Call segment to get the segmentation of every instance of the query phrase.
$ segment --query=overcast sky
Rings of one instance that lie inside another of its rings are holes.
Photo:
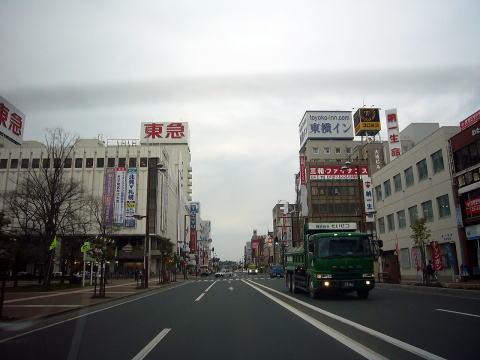
[[[139,138],[141,121],[184,121],[190,124],[194,199],[202,203],[202,218],[211,220],[215,251],[224,259],[239,260],[254,228],[262,234],[272,229],[272,209],[279,199],[294,202],[294,173],[298,171],[298,124],[306,110],[350,110],[363,104],[397,109],[401,128],[412,122],[438,122],[442,125],[455,125],[480,107],[480,1],[246,1],[139,1],[102,0],[52,1],[0,0],[0,94],[28,115],[24,140],[42,140],[45,127],[61,126],[87,139],[102,134],[104,138]]]

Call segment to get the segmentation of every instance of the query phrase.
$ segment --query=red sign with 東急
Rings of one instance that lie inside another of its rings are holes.
[[[476,198],[469,199],[465,201],[465,205],[466,215],[469,216],[473,216],[480,215],[480,197],[476,197]]]
[[[436,271],[443,270],[443,265],[441,257],[440,249],[439,245],[437,241],[433,241],[429,244],[431,245],[432,253],[432,259],[433,269]]]

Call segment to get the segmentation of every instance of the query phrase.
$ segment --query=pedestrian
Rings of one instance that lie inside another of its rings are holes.
[[[435,272],[433,268],[432,262],[430,259],[429,262],[426,268],[427,275],[429,280],[431,281],[435,279],[434,278]]]
[[[135,269],[135,274],[134,272],[135,280],[136,281],[138,281],[139,276],[138,271],[139,270]]]

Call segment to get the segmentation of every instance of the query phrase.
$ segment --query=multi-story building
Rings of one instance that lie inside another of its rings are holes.
[[[251,242],[249,241],[245,243],[244,250],[244,265],[252,264],[253,263],[252,254]]]
[[[115,266],[110,266],[110,271],[129,273],[141,268],[144,260],[144,244],[147,234],[151,242],[151,273],[157,273],[160,265],[159,241],[167,239],[174,244],[174,250],[180,254],[181,250],[188,253],[188,231],[189,202],[192,198],[192,174],[188,127],[188,123],[141,123],[141,139],[127,139],[102,141],[97,139],[80,139],[73,145],[73,150],[64,163],[64,169],[66,176],[81,183],[86,194],[104,201],[109,215],[109,226],[115,229],[113,233],[117,244],[117,257]],[[25,141],[22,145],[8,144],[0,148],[0,191],[4,193],[15,189],[18,182],[30,172],[34,172],[45,167],[52,167],[56,159],[48,159],[46,145],[36,141]],[[150,229],[146,230],[146,221],[134,219],[133,214],[148,216]],[[95,235],[90,228],[89,236]],[[147,211],[147,196],[149,205]]]
[[[388,273],[391,282],[403,279],[421,279],[420,251],[413,243],[410,237],[412,233],[410,226],[419,218],[425,218],[427,227],[431,230],[432,245],[426,247],[427,259],[432,259],[432,251],[440,252],[442,268],[438,273],[440,279],[451,280],[458,272],[458,265],[462,262],[459,235],[454,208],[454,194],[452,189],[448,158],[449,154],[448,139],[458,132],[459,128],[455,126],[440,127],[422,124],[419,131],[415,130],[416,124],[412,124],[404,130],[409,134],[416,134],[415,138],[407,139],[413,142],[407,151],[374,173],[372,177],[376,215],[376,226],[378,237],[383,240],[382,272]],[[422,131],[430,128],[430,132]]]
[[[450,144],[452,155],[452,159],[453,185],[458,198],[456,205],[458,220],[460,226],[461,259],[461,264],[467,267],[463,273],[476,276],[480,275],[480,160],[480,110],[479,110],[460,123],[462,131],[455,135],[450,140]]]

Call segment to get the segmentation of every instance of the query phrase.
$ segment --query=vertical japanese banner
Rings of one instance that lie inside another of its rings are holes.
[[[126,189],[126,180],[127,168],[116,168],[115,185],[114,220],[114,226],[124,226],[125,216],[125,211]]]
[[[105,226],[108,228],[112,227],[113,222],[114,210],[114,202],[115,180],[115,168],[107,168],[104,177],[104,187],[103,191],[105,210],[105,217],[104,215]]]
[[[386,117],[389,146],[390,159],[393,160],[401,155],[401,145],[399,135],[399,130],[397,114],[397,110],[395,109],[385,110]]]
[[[125,227],[135,227],[136,222],[133,216],[136,210],[136,198],[137,176],[137,168],[129,168],[127,175],[127,195],[126,199],[125,222]]]
[[[363,184],[364,198],[365,208],[366,218],[366,222],[374,222],[374,209],[373,192],[371,178],[366,176],[362,176]]]
[[[419,257],[418,253],[419,249],[418,247],[412,247],[412,251],[415,262],[416,271],[420,271],[421,269],[420,263],[419,261]]]
[[[196,253],[197,247],[197,239],[196,220],[196,214],[191,214],[190,217],[190,241],[189,243],[190,253]]]
[[[435,271],[443,270],[443,265],[441,257],[440,249],[439,245],[437,241],[433,241],[430,243],[432,250],[432,259],[433,267]]]
[[[306,185],[306,181],[305,166],[305,156],[301,155],[300,158],[300,184],[302,185]]]

